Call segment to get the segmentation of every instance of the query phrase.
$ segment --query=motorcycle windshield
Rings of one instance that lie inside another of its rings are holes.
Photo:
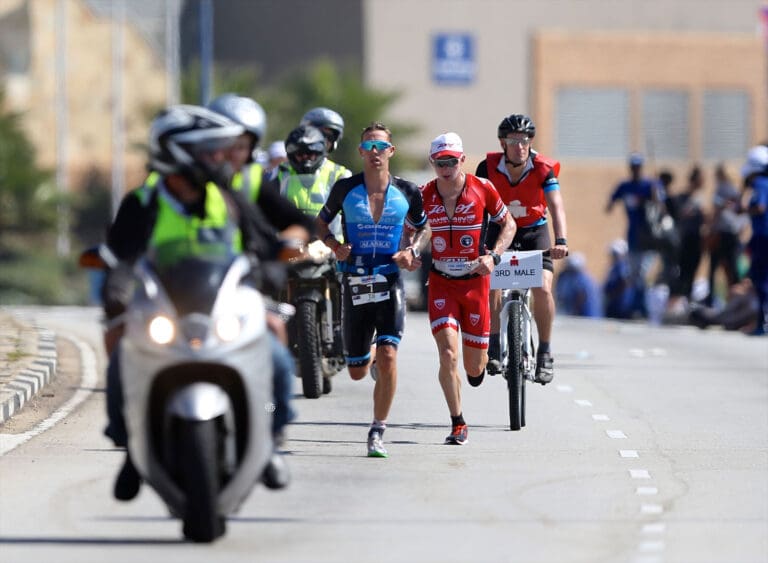
[[[178,315],[182,316],[192,313],[210,314],[223,281],[236,255],[230,252],[210,252],[195,256],[186,256],[171,260],[156,261],[150,259],[149,263],[176,309]]]

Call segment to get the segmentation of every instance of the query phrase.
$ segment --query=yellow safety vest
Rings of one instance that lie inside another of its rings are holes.
[[[299,209],[310,216],[316,216],[322,208],[334,183],[339,179],[350,174],[346,168],[325,158],[324,162],[314,174],[314,182],[309,188],[302,184],[301,178],[308,175],[300,175],[291,167],[281,165],[278,170],[278,176],[281,194],[294,204]]]
[[[238,225],[231,220],[225,200],[219,188],[214,184],[209,182],[206,186],[205,203],[205,217],[191,216],[184,213],[177,202],[171,200],[162,192],[157,195],[158,213],[148,247],[148,253],[160,264],[171,264],[184,257],[199,256],[225,255],[242,252],[242,236]]]
[[[254,162],[248,165],[234,175],[232,182],[232,189],[241,191],[245,188],[247,191],[246,195],[249,201],[256,203],[260,192],[264,170],[262,165]]]

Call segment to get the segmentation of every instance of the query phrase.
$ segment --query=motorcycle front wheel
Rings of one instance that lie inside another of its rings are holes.
[[[217,513],[217,498],[220,489],[218,423],[216,419],[204,421],[179,421],[178,432],[178,455],[179,467],[183,468],[180,483],[186,498],[186,508],[183,520],[183,531],[185,538],[198,543],[210,543],[225,533],[225,519]]]
[[[296,320],[299,339],[297,354],[298,366],[302,382],[303,393],[306,398],[315,399],[320,397],[323,392],[323,378],[321,361],[320,320],[317,313],[317,304],[311,301],[303,301],[298,304],[296,312]]]

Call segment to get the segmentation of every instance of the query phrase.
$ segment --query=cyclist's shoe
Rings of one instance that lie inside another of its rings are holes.
[[[450,445],[463,445],[467,443],[468,439],[468,429],[466,424],[458,424],[453,426],[451,434],[445,438],[445,444]]]
[[[133,464],[129,454],[126,453],[126,457],[123,465],[115,481],[113,493],[116,499],[122,501],[129,501],[135,498],[139,493],[141,482],[141,477]]]
[[[549,352],[546,352],[537,354],[535,381],[540,384],[545,385],[550,382],[551,382],[554,376],[553,358]]]
[[[470,376],[467,372],[467,379],[470,385],[474,387],[479,387],[482,382],[484,378],[486,372],[485,368],[482,373],[477,376]]]
[[[493,376],[501,373],[501,364],[500,360],[496,358],[489,355],[489,360],[488,360],[486,368],[489,375]]]
[[[375,381],[377,380],[378,374],[376,363],[376,362],[375,358],[371,363],[369,367],[369,371],[371,378]]]
[[[383,431],[377,428],[371,428],[368,433],[367,450],[368,457],[388,458],[388,453],[384,446],[382,437]]]

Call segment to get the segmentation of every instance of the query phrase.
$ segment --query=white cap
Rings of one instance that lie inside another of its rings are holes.
[[[279,158],[283,158],[287,157],[284,141],[275,141],[269,145],[268,150],[268,154],[270,159]]]
[[[462,141],[458,134],[452,132],[448,132],[438,136],[431,142],[430,151],[430,158],[435,159],[446,157],[453,157],[460,158],[463,154],[463,146]]]
[[[741,174],[744,178],[752,174],[765,171],[768,169],[768,146],[762,145],[758,145],[748,150],[747,159],[741,170]]]

